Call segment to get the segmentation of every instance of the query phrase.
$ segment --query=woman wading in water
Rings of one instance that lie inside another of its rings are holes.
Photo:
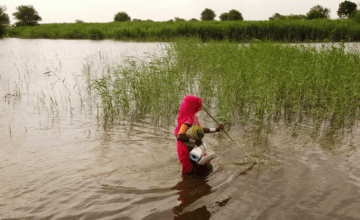
[[[177,150],[179,159],[182,166],[182,174],[203,174],[207,173],[212,170],[212,166],[209,162],[216,156],[203,154],[200,162],[196,162],[190,158],[190,153],[193,148],[197,146],[202,146],[203,142],[201,140],[203,133],[213,133],[218,132],[225,128],[223,124],[219,124],[217,128],[201,128],[201,126],[196,115],[201,109],[202,103],[201,99],[192,95],[188,95],[184,98],[180,107],[177,126],[175,130],[175,135],[177,138]],[[193,126],[195,127],[191,130],[196,130],[198,134],[199,138],[195,139],[192,138],[187,135],[187,131]]]

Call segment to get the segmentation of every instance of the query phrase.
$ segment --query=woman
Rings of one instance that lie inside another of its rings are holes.
[[[195,162],[191,161],[189,156],[190,150],[184,143],[191,142],[189,143],[194,143],[198,146],[202,145],[202,140],[195,140],[187,137],[186,133],[187,129],[193,125],[201,126],[196,115],[201,109],[202,103],[201,99],[192,95],[188,95],[184,98],[180,107],[177,126],[175,130],[175,135],[177,138],[177,150],[179,159],[182,165],[182,174],[191,173],[197,173],[212,169],[211,163],[205,166],[197,165]],[[224,129],[224,125],[220,124],[217,128],[203,128],[204,133],[211,133],[218,132]],[[203,155],[206,157],[206,154]]]

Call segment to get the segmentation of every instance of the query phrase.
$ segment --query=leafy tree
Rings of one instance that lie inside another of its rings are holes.
[[[357,5],[355,3],[345,0],[345,1],[339,4],[339,8],[337,12],[338,16],[341,18],[349,17],[350,14],[357,9]]]
[[[229,13],[225,12],[226,13],[222,13],[219,17],[221,21],[225,21],[229,19],[228,18]]]
[[[42,19],[32,5],[22,5],[17,7],[16,6],[17,12],[13,13],[13,15],[15,18],[16,19],[20,21],[16,22],[16,26],[33,26],[39,23],[37,22],[42,20]]]
[[[131,21],[136,22],[141,22],[143,20],[140,19],[136,19],[136,18]]]
[[[84,23],[84,21],[79,19],[76,19],[75,22],[78,23]]]
[[[228,20],[232,21],[239,20],[243,20],[242,14],[238,11],[234,9],[232,9],[231,11],[230,9],[228,16]]]
[[[0,4],[0,26],[4,25],[5,24],[10,24],[10,22],[8,14],[5,13],[6,9],[6,7],[5,6],[1,6]]]
[[[309,12],[312,10],[317,10],[324,14],[326,17],[326,18],[330,18],[330,11],[331,13],[330,9],[324,7],[320,5],[315,5],[317,6],[313,6],[310,10]]]
[[[204,21],[209,21],[214,20],[214,19],[216,15],[214,11],[210,9],[206,8],[201,14],[201,20]]]
[[[195,18],[191,18],[193,19],[188,20],[194,22],[195,21],[199,21],[199,20]]]
[[[114,17],[114,21],[119,21],[123,22],[127,21],[131,21],[131,19],[129,15],[125,12],[118,12]]]
[[[314,9],[310,10],[307,14],[307,19],[309,20],[318,19],[322,19],[327,18],[326,15],[319,11]]]

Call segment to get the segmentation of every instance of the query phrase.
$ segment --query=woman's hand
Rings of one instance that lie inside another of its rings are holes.
[[[223,125],[222,123],[218,125],[217,130],[220,131],[224,129],[224,123]]]

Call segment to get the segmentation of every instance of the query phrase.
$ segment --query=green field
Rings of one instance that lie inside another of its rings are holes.
[[[245,44],[237,44],[226,41],[213,41],[203,44],[201,40],[191,39],[187,40],[178,40],[167,49],[167,56],[160,58],[154,57],[150,63],[131,59],[123,66],[105,76],[98,78],[88,73],[88,87],[96,91],[102,99],[101,108],[104,115],[108,118],[120,117],[127,118],[150,118],[155,122],[175,119],[181,99],[187,94],[195,94],[202,98],[204,105],[214,110],[214,114],[223,121],[228,121],[254,125],[268,128],[279,122],[302,124],[309,124],[315,128],[325,125],[329,128],[336,130],[351,127],[359,117],[360,77],[360,65],[359,52],[345,52],[343,44],[316,49],[315,47],[264,42]]]
[[[153,22],[149,21],[139,22],[122,22],[100,23],[74,23],[52,24],[43,24],[36,26],[10,28],[6,30],[6,37],[27,38],[71,39],[92,39],[96,40],[105,39],[128,40],[139,41],[172,41],[179,38],[189,38],[196,37],[204,41],[213,40],[226,40],[240,42],[247,42],[255,39],[285,42],[301,42],[346,41],[359,41],[360,33],[360,24],[348,19],[339,20],[320,19],[316,20],[289,20],[257,21],[213,21],[209,22],[205,21],[189,22]]]

